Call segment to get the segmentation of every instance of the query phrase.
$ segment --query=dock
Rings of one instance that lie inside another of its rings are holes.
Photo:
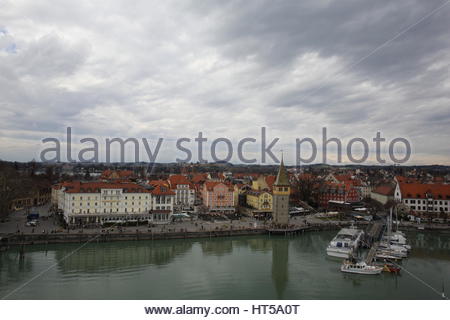
[[[371,264],[373,261],[375,257],[375,256],[378,249],[379,243],[378,241],[373,243],[368,254],[367,255],[365,260],[366,264]]]
[[[384,225],[382,222],[378,221],[376,222],[371,222],[367,227],[365,231],[364,241],[364,245],[366,248],[370,248],[375,242],[380,240],[384,229]]]
[[[302,233],[311,228],[310,226],[296,226],[298,227],[286,228],[270,228],[266,229],[270,236],[271,235],[290,235],[295,234]]]

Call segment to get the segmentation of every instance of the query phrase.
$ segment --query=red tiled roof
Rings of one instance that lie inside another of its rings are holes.
[[[175,193],[166,186],[160,185],[158,185],[150,192],[154,195],[175,195]]]
[[[169,187],[169,183],[167,181],[163,180],[151,180],[147,183],[150,185],[155,186],[153,187],[159,186],[163,186],[168,188]]]
[[[450,185],[446,184],[433,184],[411,183],[406,183],[400,182],[399,185],[402,194],[402,198],[426,198],[426,194],[431,194],[433,199],[450,199]]]
[[[182,175],[171,175],[168,179],[169,183],[171,188],[174,189],[176,188],[178,184],[189,185],[190,188],[193,188],[191,181],[190,183],[186,176]]]
[[[334,175],[334,176],[338,181],[342,182],[347,181],[352,179],[352,175],[350,174],[343,174],[341,175]]]
[[[377,187],[372,191],[372,192],[383,195],[389,196],[393,196],[395,188],[393,186],[389,185],[381,185]]]
[[[274,175],[270,175],[265,177],[265,180],[269,188],[272,189],[273,187],[273,185],[276,179],[276,176]]]
[[[217,185],[221,184],[226,186],[227,188],[228,186],[229,191],[233,191],[233,188],[231,186],[219,181],[206,181],[204,185],[208,191],[213,191],[213,190]]]
[[[191,179],[193,183],[199,183],[203,182],[207,180],[208,174],[206,173],[202,173],[200,174],[196,174],[191,178],[193,179]]]
[[[101,189],[122,189],[126,193],[147,193],[151,191],[137,184],[133,183],[126,183],[104,182],[84,182],[76,181],[71,183],[64,185],[66,188],[65,192],[70,193],[99,193]]]

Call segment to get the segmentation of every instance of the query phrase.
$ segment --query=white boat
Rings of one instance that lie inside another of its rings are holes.
[[[409,251],[411,247],[407,245],[401,245],[385,242],[380,242],[379,244],[379,248],[383,250],[385,250],[397,252],[403,254],[408,255]]]
[[[345,259],[350,257],[355,249],[357,249],[361,240],[362,234],[363,236],[363,231],[358,229],[352,228],[342,228],[338,233],[331,241],[327,247],[326,251],[328,256],[340,258],[344,258]]]
[[[402,257],[392,255],[391,253],[385,252],[377,252],[374,259],[382,261],[388,260],[386,261],[393,260],[402,260]]]
[[[407,243],[407,239],[403,235],[397,234],[392,234],[390,235],[384,236],[383,239],[387,241],[388,240],[392,243],[394,243],[402,245],[406,245]]]
[[[360,274],[373,275],[382,273],[383,267],[378,266],[368,265],[364,262],[355,262],[355,263],[348,261],[344,261],[342,265],[341,266],[341,272],[352,273]]]

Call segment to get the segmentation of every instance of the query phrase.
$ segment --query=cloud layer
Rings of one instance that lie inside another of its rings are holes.
[[[389,141],[398,136],[408,138],[414,147],[410,163],[450,164],[450,81],[449,77],[450,57],[450,4],[416,25],[418,21],[445,2],[441,0],[363,1],[134,1],[109,1],[103,4],[92,1],[9,1],[0,3],[0,159],[25,161],[38,157],[44,137],[62,137],[67,126],[72,127],[76,139],[89,136],[101,138],[110,137],[163,138],[167,140],[158,157],[158,161],[174,161],[179,154],[174,150],[174,139],[181,137],[195,138],[200,130],[211,139],[224,136],[235,142],[244,137],[259,138],[261,126],[266,126],[270,137],[280,137],[280,142],[273,150],[284,149],[289,162],[293,163],[295,138],[312,137],[321,142],[321,128],[326,126],[330,135],[346,140],[359,135],[369,140],[380,130]],[[372,51],[413,24],[413,27],[371,55]],[[257,146],[248,149],[248,157],[258,154]]]

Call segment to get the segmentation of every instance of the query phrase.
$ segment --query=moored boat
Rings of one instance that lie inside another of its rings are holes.
[[[380,274],[383,270],[383,267],[379,266],[369,265],[364,262],[352,262],[347,260],[346,259],[341,266],[341,270],[342,272],[359,274],[372,275]]]
[[[328,256],[347,259],[352,255],[354,251],[359,247],[361,239],[364,233],[363,231],[355,228],[342,228],[338,233],[331,241],[326,250]]]

